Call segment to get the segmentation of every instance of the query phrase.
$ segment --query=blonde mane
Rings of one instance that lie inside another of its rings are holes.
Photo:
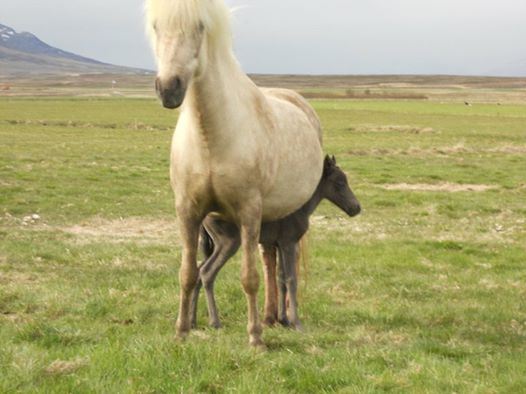
[[[231,49],[232,43],[232,35],[230,25],[230,13],[223,1],[213,0],[146,0],[145,3],[147,35],[151,38],[155,36],[155,26],[162,27],[162,31],[183,32],[188,32],[200,26],[204,28],[208,38],[208,42],[213,44],[226,46]]]

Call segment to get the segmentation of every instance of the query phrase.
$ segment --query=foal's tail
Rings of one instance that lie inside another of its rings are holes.
[[[298,249],[297,258],[295,266],[297,277],[299,279],[301,274],[303,270],[303,292],[307,288],[307,284],[309,271],[309,256],[308,250],[309,245],[308,238],[308,233],[306,233],[300,240],[298,244]],[[302,297],[301,296],[300,286],[298,286],[298,298]]]

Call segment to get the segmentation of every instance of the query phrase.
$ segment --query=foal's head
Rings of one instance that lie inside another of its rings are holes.
[[[165,107],[171,109],[179,107],[182,103],[191,80],[195,75],[201,73],[206,63],[207,46],[225,42],[230,45],[229,17],[228,12],[222,1],[218,0],[146,0],[146,23],[147,31],[150,37],[158,68],[158,73],[155,84],[157,93]]]
[[[336,164],[336,159],[333,157],[326,156],[324,163],[324,167],[322,179],[320,183],[322,197],[327,199],[339,207],[351,217],[358,215],[361,211],[361,207],[359,202],[349,186],[346,175]]]

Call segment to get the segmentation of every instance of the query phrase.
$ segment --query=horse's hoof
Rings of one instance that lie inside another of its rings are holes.
[[[294,324],[293,323],[292,328],[295,330],[299,332],[304,332],[304,330],[303,325],[299,322],[298,322]]]
[[[276,324],[276,320],[275,318],[271,316],[266,316],[262,323],[263,325],[268,327],[272,327]]]
[[[176,330],[175,339],[178,341],[182,342],[188,337],[190,330],[190,326],[183,328],[178,324],[176,326]]]
[[[184,343],[186,340],[188,336],[188,334],[184,335],[182,335],[178,333],[176,333],[176,335],[174,337],[175,342],[180,343]]]
[[[257,351],[258,352],[263,352],[267,350],[267,348],[261,338],[251,338],[249,342],[251,348]]]

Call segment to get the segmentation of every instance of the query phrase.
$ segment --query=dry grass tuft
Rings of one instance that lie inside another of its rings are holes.
[[[423,127],[411,125],[360,125],[348,129],[348,131],[364,133],[397,133],[416,134],[433,133],[437,132],[433,128],[429,127]]]
[[[498,188],[499,187],[494,185],[472,184],[460,184],[450,183],[428,184],[413,184],[402,183],[398,184],[386,184],[381,186],[382,188],[387,190],[410,191],[437,192],[482,192]]]
[[[66,375],[74,373],[80,369],[88,365],[90,361],[86,358],[78,358],[71,361],[57,360],[53,361],[49,366],[45,368],[45,372],[52,375]]]

